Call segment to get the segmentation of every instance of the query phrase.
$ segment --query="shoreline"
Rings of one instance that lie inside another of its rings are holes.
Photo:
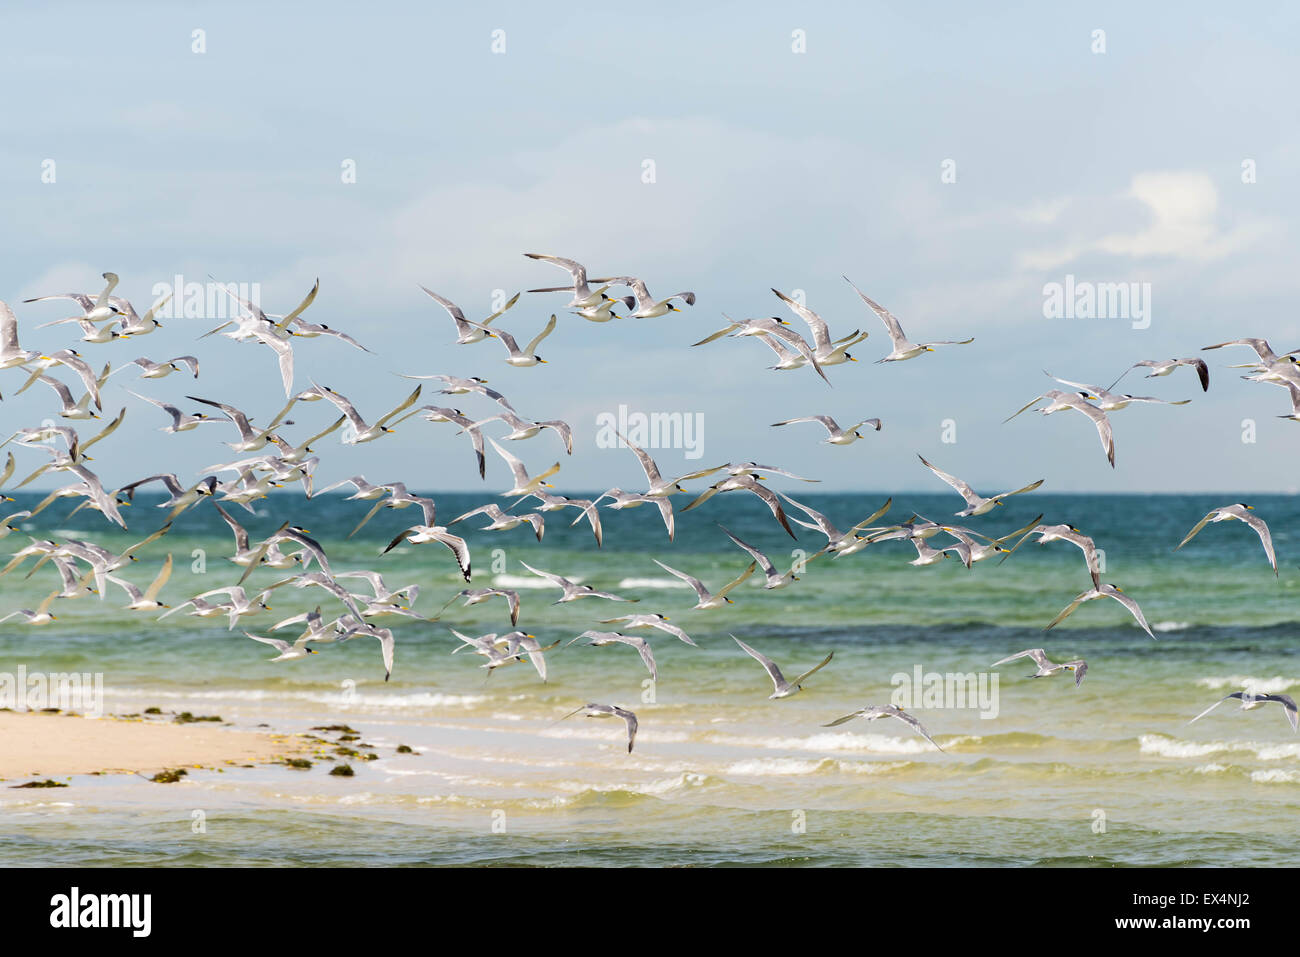
[[[171,769],[213,769],[271,763],[300,754],[313,743],[303,735],[237,727],[201,719],[178,723],[173,716],[113,715],[91,718],[71,712],[0,711],[0,785],[17,786],[26,780],[61,779],[76,775],[133,774],[156,773]]]

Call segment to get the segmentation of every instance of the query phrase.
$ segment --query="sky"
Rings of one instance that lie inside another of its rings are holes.
[[[18,312],[24,348],[75,346],[75,326],[36,327],[74,313],[67,302],[21,303],[32,296],[100,289],[107,269],[141,313],[172,278],[254,285],[267,312],[287,312],[319,277],[321,293],[304,318],[348,331],[374,354],[326,339],[296,340],[297,389],[318,381],[350,397],[369,422],[398,403],[414,385],[397,374],[483,375],[528,418],[568,420],[575,430],[572,458],[549,433],[509,447],[536,472],[561,458],[560,491],[635,488],[643,478],[630,451],[597,444],[599,415],[680,411],[701,424],[700,449],[651,449],[666,475],[727,461],[758,460],[822,479],[824,491],[942,491],[916,454],[992,493],[1045,477],[1045,492],[1296,491],[1300,432],[1284,389],[1242,381],[1227,365],[1255,358],[1245,347],[1200,353],[1202,346],[1244,336],[1266,337],[1280,353],[1300,345],[1297,314],[1300,10],[1283,5],[658,3],[653,5],[128,3],[8,4],[0,17],[9,45],[1,65],[0,207],[10,240],[0,261],[0,296]],[[266,422],[285,401],[273,354],[262,346],[199,336],[217,322],[178,317],[150,336],[78,349],[96,365],[199,354],[200,380],[110,378],[104,411],[130,410],[121,430],[93,453],[105,485],[228,461],[233,428],[163,436],[164,417],[125,389],[199,409],[186,394],[230,402]],[[565,294],[526,294],[497,324],[526,342],[556,313],[560,325],[539,349],[547,365],[509,368],[499,341],[458,347],[449,317],[418,288],[424,284],[483,319],[499,299],[567,277],[523,252],[567,255],[597,274],[642,276],[655,295],[694,290],[696,305],[658,319],[592,324],[564,310]],[[380,441],[350,449],[325,441],[318,484],[355,474],[431,490],[482,489],[470,449],[453,427],[411,420]],[[1132,372],[1122,390],[1193,402],[1183,406],[1139,405],[1113,414],[1117,468],[1109,468],[1092,424],[1076,413],[1003,419],[1054,384],[1043,373],[1106,386],[1135,361],[1199,355],[1211,362],[1211,391],[1202,394],[1190,369],[1149,381]],[[810,369],[776,373],[760,341],[727,339],[690,347],[732,317],[793,316],[771,288],[802,295],[838,335],[871,333],[824,384]],[[1144,307],[1116,317],[1046,316],[1046,288],[1136,284]],[[859,301],[844,276],[899,317],[913,340],[976,338],[906,362],[874,365],[889,349],[883,326]],[[52,392],[0,372],[0,425],[6,433],[50,416]],[[771,423],[810,414],[883,419],[883,429],[844,449],[823,444],[819,426]],[[336,413],[319,403],[296,408],[288,438],[318,432]],[[428,382],[420,403],[455,405],[477,420],[496,411],[480,396],[439,396]],[[492,460],[486,486],[500,492],[509,474]],[[23,468],[45,459],[25,449]]]

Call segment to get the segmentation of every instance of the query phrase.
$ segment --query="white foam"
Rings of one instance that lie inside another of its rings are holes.
[[[1292,770],[1274,769],[1251,772],[1251,781],[1258,783],[1291,783],[1300,782],[1300,772]]]
[[[495,575],[492,580],[492,585],[499,588],[520,589],[536,589],[557,588],[558,586],[549,580],[533,575],[522,576],[502,573]],[[582,576],[565,575],[569,580],[575,583],[581,583],[585,580]]]
[[[935,751],[934,746],[920,736],[902,737],[881,734],[819,733],[804,737],[784,737],[762,738],[730,737],[721,740],[725,743],[776,750],[799,750],[819,752],[864,751],[881,753],[914,754]]]
[[[1152,631],[1163,633],[1181,631],[1191,627],[1191,622],[1162,621],[1151,624]]]
[[[805,775],[830,770],[844,773],[873,774],[908,766],[909,762],[846,762],[831,758],[812,760],[788,758],[761,758],[735,762],[725,769],[724,774],[759,777]]]
[[[641,588],[650,589],[691,588],[692,586],[682,580],[674,578],[650,577],[628,577],[620,580],[617,587],[624,588]]]
[[[1231,689],[1248,689],[1257,693],[1281,693],[1300,683],[1300,679],[1275,676],[1268,678],[1239,675],[1222,677],[1207,677],[1196,680],[1198,685],[1212,690]]]
[[[1300,758],[1300,743],[1264,744],[1248,741],[1227,742],[1223,741],[1203,742],[1194,742],[1154,735],[1142,735],[1139,739],[1141,753],[1169,757],[1202,757],[1227,752],[1243,752],[1252,753],[1261,760],[1279,760],[1287,758]]]

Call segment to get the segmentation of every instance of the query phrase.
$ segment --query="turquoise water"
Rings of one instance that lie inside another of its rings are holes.
[[[103,672],[107,711],[185,710],[288,732],[344,720],[380,753],[349,778],[276,767],[199,772],[166,787],[127,776],[79,777],[59,791],[0,790],[0,864],[836,864],[1143,865],[1300,863],[1300,742],[1274,704],[1244,714],[1228,703],[1190,727],[1187,720],[1243,683],[1296,693],[1297,499],[1259,495],[1250,501],[1272,529],[1282,574],[1275,579],[1255,535],[1239,522],[1210,526],[1177,554],[1171,549],[1208,510],[1237,496],[1031,495],[964,524],[999,535],[1034,519],[1077,524],[1106,552],[1104,580],[1121,585],[1142,607],[1159,640],[1149,639],[1115,601],[1088,602],[1050,633],[1042,628],[1090,583],[1081,553],[1069,544],[1025,545],[1004,564],[908,566],[916,552],[906,543],[883,543],[842,559],[818,558],[790,588],[765,593],[757,576],[731,594],[737,603],[721,611],[691,612],[694,596],[651,561],[655,557],[719,587],[748,563],[714,525],[719,521],[781,563],[821,546],[811,530],[794,543],[750,496],[723,495],[678,518],[677,542],[669,544],[655,508],[604,511],[605,547],[597,552],[588,531],[551,512],[542,546],[526,530],[469,534],[477,586],[496,581],[522,591],[521,625],[549,644],[628,611],[666,613],[698,641],[698,649],[651,630],[660,679],[654,685],[633,648],[576,645],[547,652],[548,682],[525,663],[487,673],[449,634],[511,631],[503,602],[449,609],[433,624],[386,618],[398,637],[393,679],[385,684],[377,645],[364,639],[325,647],[309,661],[269,663],[274,651],[213,620],[123,612],[123,592],[57,603],[51,626],[0,625],[0,670]],[[419,610],[431,614],[464,585],[446,548],[426,544],[377,554],[414,512],[379,514],[354,541],[345,538],[370,503],[274,496],[237,515],[258,536],[292,516],[325,544],[335,570],[375,568],[393,585],[420,584]],[[897,721],[821,726],[863,705],[889,703],[896,673],[993,674],[992,661],[1039,645],[1056,661],[1085,656],[1090,672],[1077,690],[1070,675],[1030,681],[1025,660],[997,669],[996,716],[941,700],[913,708],[945,754]],[[228,529],[208,505],[187,513],[125,574],[144,587],[170,551],[177,568],[162,597],[169,604],[237,580]],[[101,517],[58,504],[39,517],[42,534],[123,546],[155,527],[149,497],[128,509],[132,532],[106,532]],[[876,510],[886,494],[826,495],[772,482],[846,528]],[[767,676],[727,635],[752,643],[794,675],[835,654],[794,698],[770,702]],[[552,606],[558,590],[528,576],[519,560],[640,600],[635,606],[591,600]],[[281,618],[331,601],[322,591],[281,588],[271,595],[272,610],[240,622],[259,635]],[[0,579],[2,607],[33,607],[58,579],[48,565],[24,581],[27,567]],[[950,518],[961,502],[955,495],[898,494],[888,520]],[[562,716],[590,700],[624,705],[639,714],[640,732],[629,756],[622,722]],[[441,521],[484,503],[478,494],[436,494]],[[206,812],[207,833],[190,831],[193,809]],[[11,554],[28,540],[14,533],[0,547]],[[249,581],[272,583],[280,574],[265,570]],[[199,549],[207,570],[192,570]]]

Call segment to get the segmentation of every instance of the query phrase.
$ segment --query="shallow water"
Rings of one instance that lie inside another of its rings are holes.
[[[793,586],[767,593],[751,578],[725,611],[690,612],[694,595],[652,563],[655,557],[719,587],[748,563],[714,526],[717,520],[782,563],[820,546],[813,531],[794,542],[748,497],[723,495],[678,518],[677,541],[670,545],[653,507],[605,513],[605,548],[594,550],[588,530],[550,515],[543,547],[526,531],[471,534],[476,586],[497,579],[522,591],[521,625],[549,644],[628,611],[666,613],[698,641],[698,649],[649,631],[660,677],[654,684],[633,648],[574,645],[549,652],[546,684],[526,662],[488,674],[449,634],[511,631],[503,601],[449,609],[437,623],[398,622],[396,669],[387,684],[374,642],[331,644],[309,661],[270,664],[272,650],[213,620],[176,615],[157,623],[121,610],[122,591],[57,604],[58,621],[44,628],[0,624],[0,670],[103,672],[106,711],[134,713],[153,706],[289,731],[346,721],[381,755],[348,778],[278,767],[197,772],[170,786],[131,777],[76,777],[68,790],[0,790],[0,863],[152,864],[1053,865],[1298,864],[1300,856],[1300,742],[1274,704],[1244,714],[1229,702],[1190,727],[1187,720],[1245,682],[1294,695],[1297,673],[1295,497],[1262,495],[1251,502],[1272,528],[1282,575],[1271,574],[1256,536],[1239,522],[1210,526],[1178,553],[1170,549],[1222,496],[1069,496],[1031,494],[967,525],[999,535],[1035,518],[1078,525],[1106,551],[1106,574],[1140,603],[1159,640],[1149,639],[1115,601],[1090,602],[1048,634],[1042,627],[1090,583],[1081,553],[1070,544],[1025,545],[1003,565],[911,567],[912,547],[888,542],[843,559],[817,558]],[[335,569],[380,569],[391,586],[420,583],[419,610],[431,615],[463,585],[445,548],[414,545],[377,557],[407,516],[383,513],[354,541],[344,539],[369,504],[297,497],[259,502],[259,517],[238,513],[254,535],[268,533],[290,514],[325,543]],[[236,580],[226,527],[207,506],[187,514],[126,573],[143,587],[170,550],[177,569],[163,596],[171,603]],[[985,706],[920,700],[912,707],[944,753],[895,720],[821,727],[860,706],[890,702],[896,674],[911,679],[915,670],[984,676]],[[835,654],[795,698],[770,702],[771,683],[727,635],[741,636],[795,674]],[[529,577],[518,560],[641,600],[636,606],[589,600],[552,606],[557,590]],[[1079,689],[1068,674],[1032,681],[1025,660],[992,670],[991,661],[1039,645],[1056,661],[1085,656],[1090,671]],[[149,498],[132,506],[132,533],[109,533],[95,514],[40,525],[115,546],[142,538]],[[885,495],[821,495],[786,489],[845,528],[875,510]],[[269,601],[274,610],[240,622],[260,635],[277,620],[331,601],[322,591],[279,588]],[[33,607],[55,579],[47,566],[26,582],[22,570],[0,579],[2,607]],[[589,700],[625,705],[639,715],[640,731],[630,755],[621,721],[561,717]],[[961,502],[951,495],[898,495],[889,519],[949,517]],[[480,505],[485,496],[438,494],[440,519]],[[204,811],[206,833],[192,832],[193,811]],[[27,540],[13,534],[0,547],[13,553]]]

